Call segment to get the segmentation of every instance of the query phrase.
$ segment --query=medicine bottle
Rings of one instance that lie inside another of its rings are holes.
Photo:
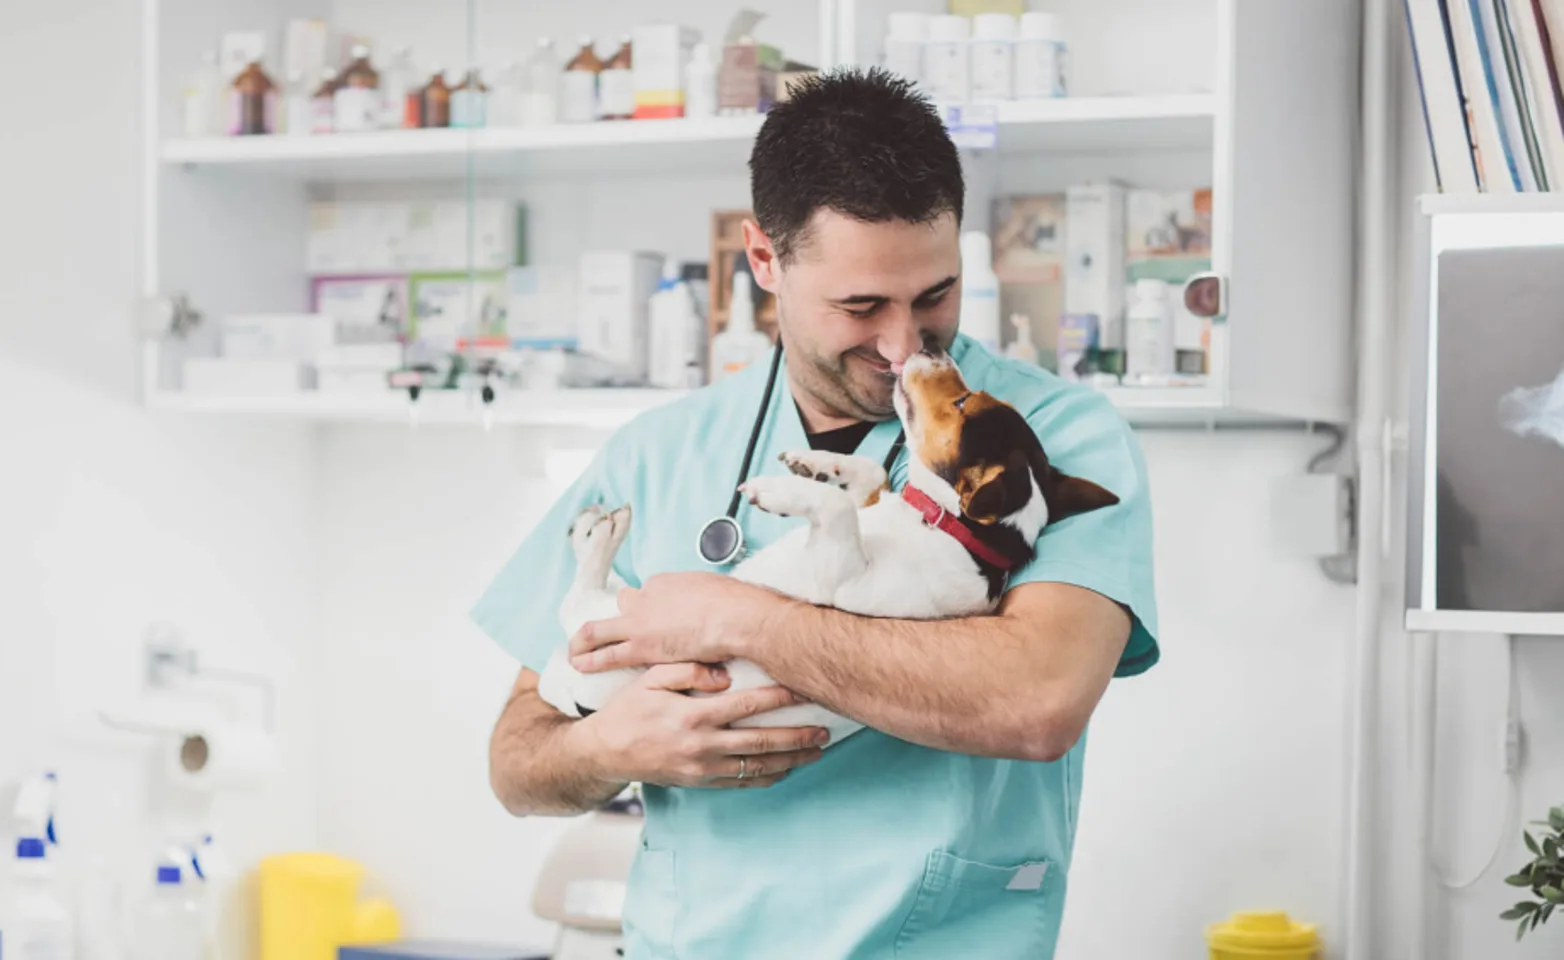
[[[336,71],[328,66],[322,70],[320,82],[310,97],[310,133],[315,134],[328,134],[333,132],[335,120],[335,94],[338,86]]]
[[[970,21],[967,17],[952,15],[936,15],[929,19],[929,39],[925,46],[924,73],[924,85],[930,97],[938,103],[966,103],[970,97]]]
[[[591,37],[581,37],[579,51],[566,65],[561,81],[559,117],[563,122],[590,122],[596,120],[598,115],[598,78],[604,66],[596,55]]]
[[[235,135],[266,135],[275,131],[275,111],[276,87],[257,61],[251,63],[235,77],[230,89],[229,132]]]
[[[533,54],[525,63],[520,110],[520,122],[522,126],[534,126],[549,125],[557,122],[559,115],[560,88],[562,77],[561,65],[552,40],[548,38],[543,38],[538,41]]]
[[[368,47],[356,44],[351,51],[352,60],[342,74],[334,94],[335,132],[362,132],[378,129],[383,115],[379,74],[370,63]]]
[[[889,72],[899,75],[915,84],[922,84],[924,80],[925,47],[928,37],[930,16],[921,12],[904,12],[889,13],[889,28],[885,40],[883,65]]]
[[[1020,23],[1020,36],[1014,47],[1014,94],[1017,99],[1032,99],[1068,96],[1068,53],[1058,15],[1042,12],[1027,12],[1022,15]]]
[[[451,91],[446,82],[443,68],[436,71],[423,89],[422,98],[421,125],[426,128],[446,127],[450,126],[451,102]]]
[[[621,45],[613,57],[608,60],[599,76],[599,113],[602,119],[632,119],[635,109],[635,88],[632,67],[632,45],[629,36],[621,37]]]
[[[976,102],[994,102],[1010,100],[1013,96],[1013,50],[1016,33],[1016,20],[1012,15],[1004,13],[983,13],[973,19],[973,39],[971,43],[971,99]]]
[[[483,84],[480,71],[475,68],[470,70],[460,84],[452,91],[450,99],[450,127],[479,128],[486,125],[486,111],[489,88]]]

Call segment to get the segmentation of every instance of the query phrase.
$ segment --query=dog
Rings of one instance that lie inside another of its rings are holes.
[[[955,618],[990,613],[997,608],[1009,573],[1029,561],[1044,527],[1071,516],[1117,504],[1118,496],[1088,480],[1064,474],[1051,465],[1039,440],[1018,410],[986,393],[970,391],[953,360],[941,352],[924,352],[909,358],[895,384],[894,403],[908,440],[908,478],[901,495],[890,495],[884,467],[868,458],[809,450],[782,454],[791,474],[750,478],[739,487],[751,504],[769,513],[808,520],[738,564],[730,575],[806,602],[867,616],[909,619]],[[624,583],[610,571],[613,557],[630,529],[631,510],[592,507],[580,513],[570,532],[580,566],[560,609],[560,622],[569,636],[589,621],[617,617],[616,595]],[[571,717],[590,715],[647,668],[637,667],[583,675],[571,667],[566,649],[553,654],[539,682],[540,697]],[[862,724],[807,702],[747,718],[735,725],[773,727],[821,726],[830,732],[829,748],[862,728]],[[750,661],[728,662],[729,691],[774,685],[774,681]]]

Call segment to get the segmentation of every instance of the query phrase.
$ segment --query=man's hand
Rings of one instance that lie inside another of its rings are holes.
[[[720,663],[741,655],[744,640],[764,630],[765,619],[788,601],[779,594],[723,575],[704,573],[680,573],[651,576],[640,589],[626,588],[618,594],[619,617],[588,623],[570,640],[571,664],[581,673],[591,673],[624,667],[690,662]]]
[[[768,787],[783,778],[793,768],[819,760],[829,732],[817,727],[724,729],[732,722],[804,701],[781,686],[723,693],[730,681],[723,670],[694,662],[655,665],[598,711],[578,722],[578,731],[604,779],[682,787]],[[687,696],[684,690],[716,694],[705,697]]]

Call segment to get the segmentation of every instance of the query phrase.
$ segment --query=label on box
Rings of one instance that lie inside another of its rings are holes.
[[[990,150],[997,146],[998,110],[994,104],[947,104],[942,109],[944,122],[952,140],[959,149]]]

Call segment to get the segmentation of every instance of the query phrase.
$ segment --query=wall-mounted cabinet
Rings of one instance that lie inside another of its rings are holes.
[[[609,425],[681,394],[545,350],[574,305],[574,270],[589,250],[651,251],[684,265],[710,261],[714,212],[748,207],[747,158],[763,115],[539,123],[531,71],[542,38],[552,38],[560,66],[589,38],[604,61],[636,27],[655,22],[688,26],[719,58],[732,7],[710,0],[515,5],[493,0],[341,0],[313,3],[248,0],[145,0],[146,236],[144,287],[152,336],[143,355],[146,402],[171,411],[345,421],[440,421]],[[1199,213],[1210,283],[1199,368],[1161,381],[1094,378],[1135,423],[1346,421],[1351,407],[1350,315],[1358,11],[1352,0],[1034,0],[1030,7],[1057,13],[1069,45],[1067,97],[1007,100],[967,114],[969,227],[999,231],[1007,198],[1059,196],[1075,185],[1117,182],[1128,189],[1210,197]],[[784,68],[880,63],[891,13],[944,11],[929,0],[820,0],[802,4],[769,3],[754,36],[780,53]],[[255,52],[277,90],[249,104],[269,132],[237,135],[221,126],[232,93],[208,98],[210,72],[236,73]],[[317,98],[323,66],[346,66],[356,43],[367,47],[382,90],[382,114],[354,113],[358,88]],[[416,99],[447,125],[409,128],[401,88],[420,89],[439,70],[456,91]],[[486,89],[481,113],[472,92],[473,70]],[[171,299],[199,314],[180,313],[169,333]],[[1180,223],[1153,224],[1181,243]],[[634,67],[611,85],[637,82]],[[389,357],[404,375],[386,376]]]

